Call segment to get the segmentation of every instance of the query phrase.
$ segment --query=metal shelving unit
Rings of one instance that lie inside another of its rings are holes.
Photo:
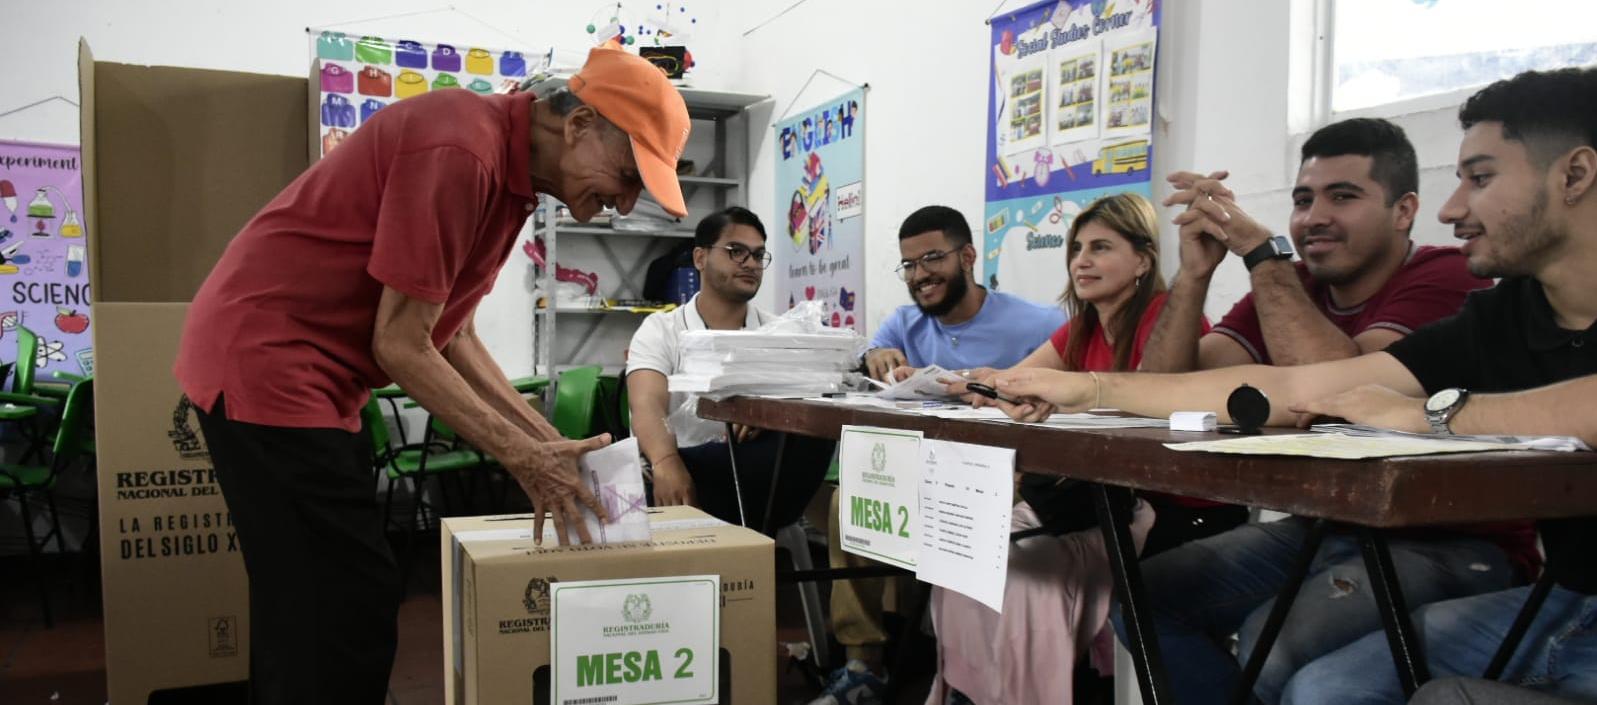
[[[546,261],[596,272],[593,261],[558,259],[561,239],[589,241],[595,244],[602,262],[618,275],[613,282],[601,277],[599,296],[608,299],[641,299],[644,274],[652,260],[694,236],[691,227],[705,212],[748,202],[748,172],[751,162],[747,144],[752,125],[749,108],[769,100],[770,96],[681,88],[695,131],[711,126],[710,159],[695,159],[695,172],[678,176],[690,216],[671,228],[646,232],[618,230],[602,226],[557,223],[558,203],[553,198],[543,198],[542,223],[533,230],[544,240]],[[628,338],[647,314],[633,311],[553,305],[554,267],[546,266],[538,277],[539,287],[550,305],[535,310],[535,370],[540,374],[554,375],[564,369],[600,361],[607,373],[619,373],[620,365],[606,362],[594,344],[604,338],[600,330],[624,331]],[[739,124],[741,148],[734,153],[729,147],[733,123]],[[576,341],[565,352],[558,352],[557,343],[563,348],[569,339]],[[552,79],[542,85],[563,86],[563,79]],[[632,250],[630,257],[619,249]]]

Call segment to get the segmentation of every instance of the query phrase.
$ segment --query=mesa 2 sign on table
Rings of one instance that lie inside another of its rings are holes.
[[[919,522],[919,493],[922,433],[915,432],[844,425],[839,445],[840,522],[844,550],[906,569],[914,569],[917,565]]]
[[[46,380],[52,370],[92,376],[94,370],[90,318],[90,287],[87,263],[86,230],[81,217],[80,149],[72,146],[0,141],[0,288],[9,293],[9,301],[0,307],[0,361],[15,362],[17,350],[15,339],[17,326],[26,327],[37,335],[36,363]]]
[[[805,300],[822,301],[825,310],[823,320],[832,327],[849,327],[863,333],[864,237],[863,145],[865,105],[864,89],[857,89],[796,114],[776,124],[776,210],[785,215],[781,238],[774,235],[769,249],[776,253],[777,296],[790,309]]]
[[[551,645],[553,704],[604,703],[608,705],[710,705],[720,700],[720,578],[714,575],[559,582],[550,585],[552,604]]]

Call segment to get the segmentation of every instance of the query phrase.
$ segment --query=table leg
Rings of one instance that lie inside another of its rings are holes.
[[[1390,554],[1384,533],[1377,529],[1362,526],[1357,529],[1366,567],[1383,623],[1400,682],[1406,697],[1410,697],[1429,678],[1427,665],[1421,645],[1417,639]]]
[[[744,506],[744,502],[737,467],[736,452],[736,436],[734,426],[731,422],[726,422],[725,426],[727,434],[727,441],[731,470],[731,475],[738,511],[741,526],[748,528],[748,523]]]
[[[1522,608],[1482,677],[1486,680],[1498,680],[1516,651],[1526,632],[1545,601],[1554,583],[1550,573],[1544,571],[1529,594]]]
[[[1129,489],[1098,484],[1095,493],[1098,518],[1113,574],[1116,597],[1120,604],[1127,635],[1127,647],[1136,666],[1136,674],[1144,705],[1162,705],[1175,701],[1166,695],[1170,690],[1157,639],[1145,600],[1136,547],[1130,531],[1132,505],[1128,503],[1115,504],[1115,495],[1132,493]]]
[[[1298,554],[1288,574],[1288,578],[1273,604],[1264,626],[1249,656],[1231,701],[1235,705],[1246,705],[1253,700],[1253,687],[1276,640],[1298,592],[1307,575],[1330,523],[1323,519],[1316,519],[1311,524],[1304,538]]]
[[[771,518],[773,514],[778,485],[784,461],[788,436],[787,432],[778,435],[778,442],[774,462],[770,475],[770,483],[760,530],[767,535],[774,535],[775,530],[779,528],[771,526]]]

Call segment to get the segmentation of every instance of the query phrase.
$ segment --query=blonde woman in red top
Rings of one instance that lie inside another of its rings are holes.
[[[1098,529],[1090,528],[1057,535],[1046,533],[1017,541],[1011,548],[1003,611],[998,613],[961,594],[935,588],[931,605],[939,641],[939,673],[927,705],[972,702],[982,705],[1068,704],[1073,701],[1074,665],[1079,655],[1090,652],[1100,672],[1108,673],[1112,640],[1105,627],[1113,589],[1107,556]],[[1137,194],[1121,194],[1096,200],[1075,218],[1067,238],[1070,281],[1060,299],[1071,319],[1017,366],[1086,371],[1134,371],[1166,298],[1166,284],[1159,270],[1156,216],[1150,202]],[[1164,548],[1222,531],[1246,520],[1246,508],[1215,505],[1163,495],[1149,495],[1138,501],[1131,530],[1140,550]],[[1014,506],[1012,529],[1017,532],[1044,526],[1038,509],[1023,501]],[[989,379],[995,371],[982,369],[967,372],[971,379]]]

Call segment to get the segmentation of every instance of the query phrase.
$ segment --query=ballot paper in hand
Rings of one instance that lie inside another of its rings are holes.
[[[952,373],[936,365],[931,365],[920,369],[910,376],[885,387],[877,393],[882,398],[891,400],[924,401],[948,400],[957,398],[948,391],[946,383],[939,380],[956,378]]]
[[[649,541],[652,536],[647,514],[647,495],[642,475],[642,467],[636,438],[632,437],[583,456],[580,461],[582,482],[604,507],[609,518],[609,523],[601,523],[596,515],[584,507],[581,511],[591,537],[596,544]],[[553,528],[546,524],[545,528],[546,540]]]

